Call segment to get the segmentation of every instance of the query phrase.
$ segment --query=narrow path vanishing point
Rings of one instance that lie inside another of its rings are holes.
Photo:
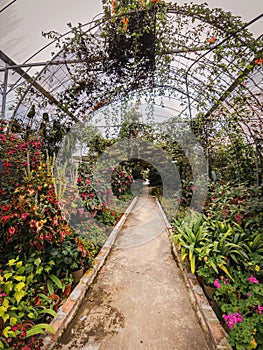
[[[77,349],[84,350],[209,350],[205,336],[190,302],[189,295],[176,263],[172,256],[168,237],[163,218],[154,197],[148,196],[148,189],[145,188],[124,225],[106,262],[93,285],[88,292],[76,316],[54,349],[61,350]]]

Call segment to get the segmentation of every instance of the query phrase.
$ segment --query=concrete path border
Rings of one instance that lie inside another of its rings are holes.
[[[116,239],[118,234],[127,218],[137,201],[138,197],[137,195],[132,201],[119,221],[114,228],[97,256],[94,261],[92,268],[86,271],[80,281],[60,308],[58,309],[56,318],[54,318],[50,324],[55,330],[55,334],[50,334],[50,333],[43,337],[43,350],[49,350],[53,349],[56,343],[61,336],[63,332],[67,327],[73,319],[89,287],[93,282],[99,271],[104,264],[109,253]]]
[[[184,280],[187,287],[189,291],[191,302],[198,317],[200,323],[203,329],[214,349],[219,350],[229,350],[233,349],[227,340],[227,334],[221,325],[217,317],[209,303],[195,275],[192,274],[187,271],[182,262],[180,254],[174,243],[172,239],[173,229],[172,225],[170,224],[162,207],[158,199],[156,198],[157,203],[161,212],[165,223],[167,227],[167,231],[169,235],[169,238],[171,245],[172,252],[177,263],[179,267]]]

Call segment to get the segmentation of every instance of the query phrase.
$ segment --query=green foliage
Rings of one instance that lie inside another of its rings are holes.
[[[225,184],[216,184],[211,188],[210,198],[205,211],[208,216],[191,213],[174,221],[175,230],[174,239],[177,243],[183,260],[187,259],[192,272],[196,273],[203,278],[205,284],[216,287],[214,298],[220,308],[223,322],[228,332],[228,342],[238,350],[245,350],[263,347],[263,337],[262,330],[263,320],[262,316],[263,308],[262,302],[263,298],[262,278],[263,274],[262,243],[263,239],[261,227],[262,223],[262,216],[260,210],[262,193],[260,188],[255,187],[245,187],[245,185]]]
[[[5,349],[9,349],[14,344],[28,345],[35,346],[34,349],[39,349],[40,343],[39,341],[34,339],[33,335],[44,333],[43,329],[54,331],[52,327],[47,324],[37,325],[29,331],[23,326],[23,322],[27,317],[32,318],[35,313],[35,309],[32,300],[33,290],[36,277],[30,268],[28,263],[26,264],[18,258],[7,261],[6,270],[1,271],[0,276],[0,348]],[[56,313],[52,309],[48,309],[43,306],[40,312],[42,314],[47,314],[52,317],[56,317]],[[39,262],[36,262],[36,266],[39,267]]]
[[[175,231],[173,238],[178,245],[181,255],[183,262],[187,258],[189,262],[191,271],[194,274],[196,270],[196,263],[201,251],[203,246],[208,242],[208,231],[204,223],[202,215],[197,213],[192,212],[182,220],[174,220],[173,224]]]

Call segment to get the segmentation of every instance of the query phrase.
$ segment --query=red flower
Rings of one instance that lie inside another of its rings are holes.
[[[91,198],[93,198],[95,196],[94,193],[90,193],[89,196]]]
[[[29,214],[30,213],[22,213],[21,216],[22,219],[25,220]]]
[[[256,65],[263,64],[263,58],[258,58],[260,59],[256,59],[255,62]]]
[[[234,214],[234,218],[236,222],[240,225],[242,224],[242,220],[243,216],[239,214]]]
[[[7,216],[3,216],[2,219],[3,223],[5,224],[8,219],[9,219],[9,215],[5,215]]]
[[[9,211],[11,209],[12,205],[13,204],[9,205],[1,206],[1,209],[4,211]]]
[[[17,228],[11,227],[9,229],[8,227],[8,232],[12,237],[15,233],[16,229]]]
[[[5,143],[6,141],[5,135],[4,134],[0,134],[0,139],[3,140],[1,141]]]

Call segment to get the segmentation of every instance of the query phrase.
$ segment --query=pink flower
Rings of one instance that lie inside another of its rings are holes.
[[[22,212],[21,217],[23,220],[26,219],[29,214],[30,213],[23,213]]]
[[[259,281],[252,275],[248,278],[248,282],[249,280],[250,282],[255,284],[259,284]]]
[[[234,214],[234,218],[236,222],[240,225],[242,224],[242,220],[243,216],[239,214]]]
[[[215,287],[217,288],[221,288],[220,282],[219,279],[215,279],[214,284]]]
[[[239,323],[243,321],[244,317],[237,312],[232,313],[234,314],[228,314],[223,316],[224,321],[225,321],[230,329],[231,329],[235,326],[234,325]]]
[[[88,186],[90,185],[92,181],[91,181],[89,178],[86,182]]]
[[[58,224],[58,218],[56,215],[52,220],[52,225],[57,226]]]
[[[258,305],[258,310],[260,315],[261,315],[263,310],[263,306]]]

